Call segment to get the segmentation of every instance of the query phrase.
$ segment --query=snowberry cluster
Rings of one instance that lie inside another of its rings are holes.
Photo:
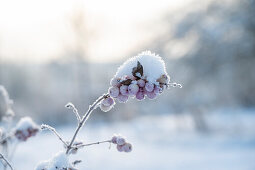
[[[111,142],[117,145],[117,150],[120,152],[131,152],[132,150],[132,145],[130,143],[126,142],[125,136],[124,138],[123,136],[114,134],[111,140]]]
[[[110,110],[114,105],[116,100],[122,103],[127,102],[130,97],[139,100],[143,100],[146,96],[150,99],[154,99],[163,92],[163,90],[167,88],[169,84],[170,78],[167,73],[165,68],[165,64],[161,57],[150,52],[146,51],[128,60],[121,66],[119,68],[116,74],[112,79],[110,83],[111,86],[108,91],[109,96],[102,101],[100,105],[101,110],[106,112]]]
[[[121,78],[113,78],[111,82],[112,87],[109,88],[109,93],[112,98],[116,98],[120,103],[124,103],[127,102],[129,97],[134,97],[138,100],[143,100],[146,96],[150,99],[155,99],[157,95],[161,94],[167,85],[167,83],[169,79],[167,75],[163,75],[155,82],[149,82],[146,78],[130,76],[125,76]]]
[[[24,117],[23,119],[22,117],[16,126],[16,128],[14,130],[15,137],[20,141],[25,141],[29,138],[36,135],[39,130],[39,128],[30,117]]]

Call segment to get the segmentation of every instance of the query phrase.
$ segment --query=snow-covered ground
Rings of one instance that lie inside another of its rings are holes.
[[[200,170],[255,170],[255,117],[254,110],[241,111],[220,111],[206,115],[205,119],[208,125],[209,132],[198,133],[195,129],[193,118],[189,114],[171,115],[147,116],[141,117],[131,121],[115,123],[102,123],[90,124],[83,129],[79,135],[79,139],[83,139],[87,143],[110,139],[113,133],[120,133],[126,136],[129,142],[133,143],[133,151],[130,153],[121,153],[117,151],[114,145],[109,150],[109,143],[91,146],[82,149],[76,155],[71,157],[71,159],[79,158],[83,161],[78,167],[79,169],[96,170],[102,169],[107,170],[139,170],[143,169],[150,170],[185,170],[189,169]],[[18,170],[32,170],[39,161],[49,159],[55,153],[62,149],[62,144],[51,132],[42,132],[42,133],[19,146],[13,159],[14,167]],[[66,140],[71,137],[75,127],[68,126],[56,128],[62,134]]]

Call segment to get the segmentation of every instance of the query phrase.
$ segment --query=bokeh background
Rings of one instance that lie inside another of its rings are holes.
[[[172,81],[183,84],[183,89],[172,88],[163,94],[155,100],[146,100],[142,102],[131,100],[125,104],[118,104],[109,113],[104,113],[99,109],[94,112],[91,118],[79,137],[89,142],[103,140],[110,137],[114,132],[119,132],[127,136],[134,145],[134,151],[129,154],[118,153],[114,148],[108,150],[106,145],[95,146],[83,150],[77,157],[82,156],[84,161],[78,168],[85,169],[173,169],[177,170],[188,169],[194,169],[201,170],[210,169],[255,170],[255,164],[255,51],[255,0],[182,0],[131,0],[127,1],[113,0],[102,1],[98,0],[0,0],[0,84],[4,85],[14,102],[13,108],[18,118],[27,115],[32,117],[38,123],[47,123],[58,128],[66,138],[71,136],[76,124],[74,115],[63,107],[68,102],[73,102],[81,113],[85,112],[89,105],[99,96],[107,91],[109,84],[119,65],[128,58],[148,49],[160,55],[166,63],[167,69]],[[37,137],[19,147],[13,159],[14,165],[20,169],[31,169],[41,160],[48,159],[55,152],[61,149],[60,143],[52,134],[44,132]]]

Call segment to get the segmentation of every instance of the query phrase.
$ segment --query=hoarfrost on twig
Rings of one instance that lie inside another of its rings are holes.
[[[72,109],[74,114],[75,114],[78,122],[79,124],[81,122],[81,118],[79,114],[77,109],[76,108],[73,103],[70,102],[66,104],[65,107],[69,109]]]
[[[42,130],[46,130],[46,129],[51,131],[58,137],[60,141],[62,141],[65,146],[67,147],[68,145],[63,139],[60,135],[56,130],[55,128],[51,127],[51,126],[46,124],[42,124],[41,127]]]

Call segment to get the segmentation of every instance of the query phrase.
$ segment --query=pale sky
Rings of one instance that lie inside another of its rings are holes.
[[[143,43],[157,35],[156,33],[161,26],[153,23],[159,20],[166,12],[173,11],[186,5],[193,0],[180,1],[182,0],[129,0],[125,1],[117,0],[42,0],[0,0],[0,62],[27,62],[36,63],[47,62],[60,56],[69,48],[75,44],[72,28],[70,23],[76,12],[82,11],[84,14],[84,21],[88,35],[88,43],[84,45],[91,61],[96,62],[109,62],[120,59],[128,52],[136,47],[142,46]]]

